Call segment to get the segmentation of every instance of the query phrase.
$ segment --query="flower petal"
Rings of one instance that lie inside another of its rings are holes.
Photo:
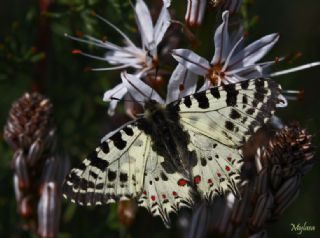
[[[228,28],[229,17],[229,13],[230,12],[226,11],[222,13],[222,19],[223,21],[221,25],[216,30],[214,38],[215,50],[214,56],[211,62],[211,64],[216,64],[224,62],[227,57],[230,46],[229,47],[230,44]]]
[[[113,88],[109,90],[104,93],[103,101],[107,102],[112,100],[112,98],[116,98],[120,99],[123,98],[123,97],[127,91],[127,90],[124,84],[122,83],[120,83]]]
[[[279,102],[280,103],[276,104],[277,109],[278,108],[284,108],[288,106],[288,102],[286,98],[281,94],[278,96]]]
[[[142,65],[139,67],[141,67],[144,62],[144,61],[143,57],[139,57],[138,55],[134,55],[126,52],[127,51],[108,51],[105,56],[105,60],[109,62],[108,63],[115,65],[120,64],[120,65],[125,64],[131,64],[132,66],[138,64]]]
[[[266,36],[265,36],[254,42],[238,53],[231,59],[229,65],[228,69],[235,69],[239,67],[244,67],[255,64],[258,61],[266,55],[273,47],[277,42],[279,38],[279,34],[271,34]]]
[[[137,77],[135,75],[129,74],[126,72],[122,72],[121,74],[121,78],[125,86],[130,94],[136,101],[142,105],[144,105],[145,101],[150,100],[154,100],[162,104],[164,103],[164,101],[155,90],[141,80]]]
[[[110,117],[111,115],[111,117],[115,115],[115,110],[119,102],[119,100],[112,100],[109,104],[108,111],[109,112],[107,112]]]
[[[229,10],[230,14],[234,14],[234,13],[239,11],[242,1],[243,0],[227,0],[223,6],[223,9],[228,10]]]
[[[243,81],[247,80],[250,78],[246,78],[241,76],[237,74],[234,74],[230,75],[226,75],[224,80],[223,83],[226,84],[233,84]]]
[[[244,37],[241,37],[233,46],[233,47],[230,51],[227,57],[223,66],[222,71],[225,71],[227,68],[231,59],[232,59],[232,57],[239,47],[240,44],[242,44]]]
[[[163,3],[166,8],[169,8],[171,5],[171,0],[163,0]]]
[[[266,61],[268,62],[264,62],[257,64],[255,64],[244,67],[240,67],[234,70],[228,71],[224,73],[227,75],[232,75],[237,74],[241,75],[246,78],[249,79],[248,76],[250,73],[257,72],[259,72],[259,77],[263,76],[262,75],[263,70],[267,69],[276,62],[274,61]]]
[[[171,23],[171,19],[170,14],[168,10],[166,5],[165,4],[162,8],[161,12],[158,19],[154,29],[154,33],[155,45],[157,46],[162,40],[165,34]]]
[[[203,84],[198,91],[199,92],[207,90],[212,87],[212,85],[210,81],[211,80],[204,80],[204,83]]]
[[[154,42],[153,34],[154,32],[152,20],[149,9],[143,0],[137,0],[135,7],[135,12],[137,24],[138,25],[141,36],[142,41],[144,46],[148,48],[149,48],[152,43]]]
[[[166,103],[168,104],[169,103],[177,100],[188,95],[195,93],[197,85],[197,75],[196,75],[188,70],[183,66],[183,65],[179,64],[173,72],[168,84],[167,95]]]
[[[189,70],[194,73],[200,75],[205,76],[210,68],[209,62],[204,58],[198,55],[192,51],[191,50],[183,49],[177,49],[172,51],[172,56],[181,64]]]
[[[112,89],[109,90],[105,92],[103,99],[104,102],[110,101],[109,107],[108,110],[108,115],[113,116],[115,112],[116,107],[119,102],[124,96],[127,92],[127,89],[123,83],[120,83]],[[115,98],[116,100],[112,99]]]

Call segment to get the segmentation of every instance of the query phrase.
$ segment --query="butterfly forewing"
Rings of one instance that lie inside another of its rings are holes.
[[[147,158],[146,151],[149,145],[145,134],[136,127],[134,123],[124,127],[102,142],[98,148],[85,159],[79,167],[72,170],[68,176],[64,186],[64,196],[70,198],[71,200],[80,204],[88,205],[108,203],[135,197],[142,192],[144,177],[144,170]]]
[[[226,145],[238,148],[246,142],[252,133],[262,126],[273,115],[275,106],[278,102],[278,98],[280,90],[279,85],[270,80],[262,79],[255,79],[236,84],[227,85],[215,88],[183,98],[179,106],[180,110],[181,123],[189,128],[193,127],[203,134],[214,139]]]

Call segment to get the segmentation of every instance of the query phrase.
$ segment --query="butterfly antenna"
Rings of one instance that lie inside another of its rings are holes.
[[[158,74],[159,66],[156,66],[155,71],[155,75],[154,79],[156,82]],[[149,97],[149,101],[150,100],[152,99],[153,91],[154,93],[154,89],[155,88],[151,87],[152,88],[151,93]]]
[[[142,101],[139,101],[127,99],[121,99],[114,97],[109,98],[112,100],[127,102],[135,102],[142,103]]]

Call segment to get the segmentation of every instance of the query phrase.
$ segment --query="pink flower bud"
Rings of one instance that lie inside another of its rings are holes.
[[[23,151],[21,150],[17,150],[19,151],[16,151],[13,157],[13,166],[16,174],[18,178],[19,183],[19,187],[21,190],[25,190],[29,188],[30,186],[30,182],[28,172],[27,164],[23,155]]]
[[[51,182],[44,185],[41,196],[38,206],[38,232],[39,236],[47,238],[56,237],[58,231],[60,212],[60,205],[61,201],[60,196],[61,198],[60,190],[56,183]]]

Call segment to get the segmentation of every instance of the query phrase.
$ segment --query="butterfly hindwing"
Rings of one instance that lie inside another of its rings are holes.
[[[151,142],[150,147],[148,153],[148,160],[146,165],[145,174],[144,191],[138,199],[138,205],[147,208],[152,215],[156,216],[160,216],[166,226],[170,226],[170,221],[169,214],[173,212],[177,212],[181,207],[189,207],[193,204],[192,195],[192,190],[187,180],[180,173],[176,172],[167,174],[161,164],[164,160],[164,158],[156,153],[151,147]]]
[[[200,133],[195,129],[190,129],[189,132],[191,140],[188,149],[191,151],[195,151],[197,155],[198,161],[197,165],[192,168],[193,182],[200,194],[209,201],[212,201],[217,195],[221,195],[227,192],[232,192],[236,195],[238,195],[237,184],[240,180],[240,170],[243,163],[242,156],[238,150],[231,148]]]
[[[278,98],[280,91],[280,86],[271,80],[261,79],[255,79],[236,84],[227,85],[210,89],[210,90],[189,96],[182,99],[179,106],[180,114],[180,121],[184,128],[190,134],[190,142],[188,149],[196,152],[198,161],[197,165],[192,168],[192,174],[194,179],[194,183],[202,196],[210,200],[217,194],[228,191],[237,192],[237,184],[240,179],[239,175],[242,163],[241,146],[249,139],[251,135],[270,119],[278,102]]]

